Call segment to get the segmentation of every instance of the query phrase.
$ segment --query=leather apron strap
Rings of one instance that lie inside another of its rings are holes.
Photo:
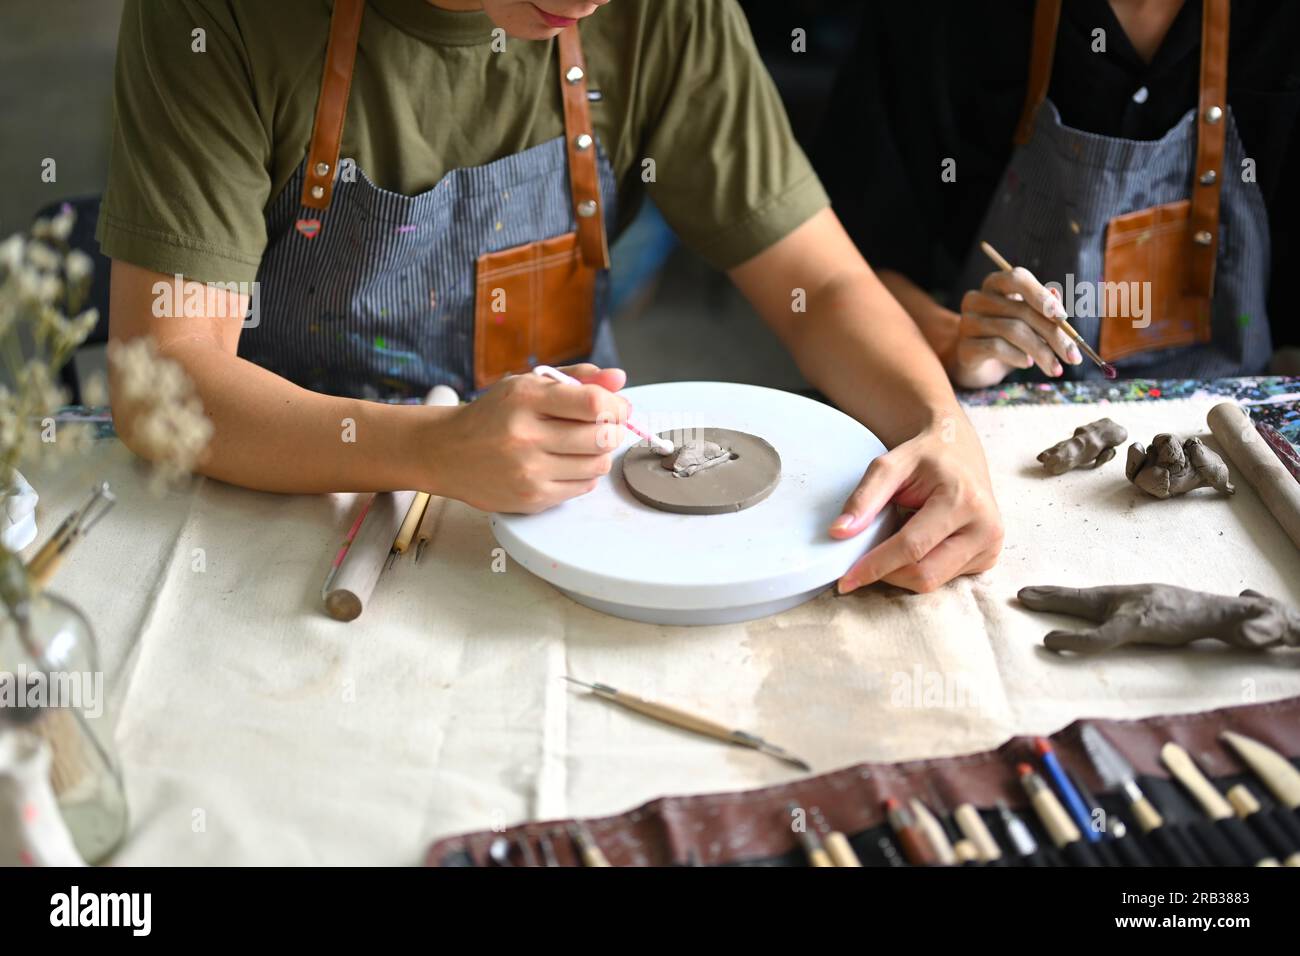
[[[302,191],[301,205],[316,209],[325,209],[330,205],[339,157],[344,122],[346,114],[365,4],[365,0],[334,0],[329,39],[325,57],[325,63]]]
[[[1230,0],[1203,0],[1195,177],[1189,215],[1189,243],[1186,294],[1202,298],[1212,298],[1214,271],[1217,254],[1220,190],[1219,184],[1225,151],[1228,48]],[[1013,140],[1016,145],[1025,145],[1032,134],[1035,117],[1046,98],[1050,82],[1062,0],[1037,0],[1034,17],[1028,88],[1025,101]]]
[[[571,191],[579,245],[584,262],[589,268],[609,269],[609,253],[600,198],[595,141],[590,120],[585,64],[577,23],[563,29],[558,38],[562,97]]]
[[[1014,145],[1024,145],[1029,141],[1037,112],[1045,100],[1050,84],[1061,10],[1061,0],[1037,0],[1032,27],[1031,50],[1028,86],[1022,111],[1013,139]]]
[[[1190,213],[1191,244],[1189,254],[1186,293],[1208,299],[1213,293],[1220,207],[1220,180],[1224,173],[1222,166],[1225,153],[1228,50],[1230,0],[1203,0],[1203,9],[1195,174]]]
[[[600,198],[596,146],[591,127],[584,60],[578,28],[576,23],[564,29],[558,36],[560,78],[572,203],[583,262],[594,269],[609,268],[608,244]],[[335,0],[320,92],[300,203],[312,209],[326,209],[331,201],[365,4],[365,0]]]

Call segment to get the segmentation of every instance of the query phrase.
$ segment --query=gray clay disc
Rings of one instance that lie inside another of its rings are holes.
[[[686,478],[679,477],[663,466],[664,458],[643,444],[632,447],[622,457],[622,473],[628,488],[638,500],[657,509],[673,513],[709,515],[741,511],[762,501],[774,490],[780,479],[781,460],[775,449],[763,439],[743,432],[717,428],[662,431],[659,435],[679,446],[686,440],[714,441],[730,450],[733,458],[718,465],[703,469]]]

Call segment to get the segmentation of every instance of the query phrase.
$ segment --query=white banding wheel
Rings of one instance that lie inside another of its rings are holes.
[[[893,531],[894,511],[887,509],[860,535],[844,540],[831,539],[827,531],[872,460],[886,451],[880,441],[864,426],[830,406],[788,392],[731,383],[690,382],[633,387],[621,393],[634,406],[634,415],[656,433],[668,427],[732,429],[761,437],[780,453],[782,476],[769,497],[741,511],[707,515],[674,514],[658,510],[635,499],[622,479],[621,456],[638,442],[630,441],[617,453],[613,468],[593,492],[536,515],[492,515],[493,533],[514,562],[541,577],[581,604],[619,617],[656,624],[685,625],[731,623],[770,615],[810,600],[845,573],[856,559]]]

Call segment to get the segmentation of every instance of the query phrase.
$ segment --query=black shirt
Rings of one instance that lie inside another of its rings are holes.
[[[954,281],[1011,155],[1013,133],[1025,98],[1034,0],[947,2],[940,0],[869,0],[854,54],[842,72],[813,155],[840,217],[872,266],[901,272],[925,289],[947,291]],[[1229,32],[1228,100],[1268,211],[1272,241],[1272,274],[1268,304],[1275,346],[1300,343],[1283,283],[1300,273],[1300,5],[1283,0],[1235,0]],[[1150,65],[1141,61],[1106,0],[1064,0],[1049,95],[1067,126],[1101,135],[1144,140],[1159,139],[1196,103],[1198,95],[1201,0],[1186,0]],[[944,182],[940,173],[945,159],[956,160],[956,182]],[[1105,52],[1093,52],[1094,29],[1104,30]]]

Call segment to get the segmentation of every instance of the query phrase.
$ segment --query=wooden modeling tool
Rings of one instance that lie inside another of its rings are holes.
[[[734,730],[707,718],[700,717],[674,707],[649,701],[602,683],[588,683],[566,675],[563,679],[587,689],[597,696],[663,723],[716,739],[753,749],[793,765],[806,772],[810,772],[811,768],[806,762],[758,736],[741,730]]]
[[[432,495],[427,492],[417,492],[394,541],[388,564],[390,568],[394,561],[409,549],[416,536],[418,529],[422,526],[424,517],[430,506]],[[425,404],[430,406],[447,407],[455,407],[459,405],[459,397],[455,391],[448,386],[438,385],[431,390],[426,399]],[[417,548],[417,561],[419,557],[419,549]]]
[[[913,796],[909,801],[908,805],[916,821],[917,825],[934,851],[939,864],[947,866],[956,865],[960,862],[956,852],[943,827],[938,820],[923,802]]]
[[[1260,779],[1283,805],[1294,811],[1300,808],[1300,772],[1283,756],[1268,746],[1253,739],[1230,731],[1223,731],[1219,738],[1229,744],[1236,754]]]
[[[1084,339],[1070,324],[1067,318],[1062,315],[1053,318],[1057,325],[1071,337],[1082,352],[1098,366],[1109,381],[1117,378],[1118,372],[1115,367],[1101,358]],[[999,268],[1008,273],[1014,271],[1012,264],[987,242],[981,240],[980,245],[982,250]],[[1064,309],[1062,305],[1062,314]]]
[[[1242,821],[1238,819],[1230,803],[1204,775],[1189,754],[1176,743],[1168,742],[1161,749],[1161,760],[1170,771],[1191,794],[1230,846],[1229,851],[1254,866],[1276,867],[1280,865],[1258,841]],[[1227,856],[1221,848],[1218,855]]]
[[[576,821],[569,825],[569,835],[577,847],[584,866],[591,867],[611,867],[610,863],[596,842],[589,829],[582,822]]]
[[[941,798],[933,786],[930,790],[933,812],[952,848],[959,864],[965,866],[979,865],[982,861],[980,851],[971,840],[966,837],[951,817],[945,803]]]
[[[981,861],[986,863],[995,864],[1002,861],[1002,852],[977,809],[971,803],[963,803],[956,808],[953,815],[956,822],[965,836],[975,848]]]
[[[445,506],[445,499],[438,497],[431,497],[421,519],[417,534],[417,542],[415,556],[415,563],[419,562],[436,533],[438,522]]]
[[[883,804],[887,819],[908,862],[917,866],[929,866],[938,864],[939,859],[925,834],[918,826],[910,811],[896,798],[887,798]]]
[[[794,832],[803,849],[809,865],[813,867],[834,867],[835,865],[822,843],[814,827],[807,826],[806,821],[804,826],[794,828]],[[796,804],[792,802],[786,805],[787,812],[792,820],[800,814],[801,808]]]
[[[83,505],[69,514],[50,537],[33,556],[26,566],[29,581],[36,590],[43,589],[58,569],[70,549],[80,540],[103,518],[117,501],[106,482],[101,482],[91,493]]]
[[[1300,867],[1300,845],[1291,840],[1275,818],[1264,809],[1247,786],[1239,783],[1227,791],[1227,798],[1240,819],[1251,825],[1259,837],[1280,856],[1285,867]]]
[[[393,543],[388,565],[390,567],[396,558],[404,553],[410,548],[428,505],[430,497],[429,493],[419,492],[415,496]]]
[[[646,441],[655,452],[660,455],[668,455],[673,453],[675,449],[673,442],[654,435],[629,420],[623,423],[626,429]],[[579,380],[550,366],[541,365],[534,367],[533,372],[563,384],[583,385]]]
[[[811,812],[820,837],[827,853],[835,866],[840,867],[861,867],[861,863],[844,833],[830,829],[819,808],[813,807]]]

